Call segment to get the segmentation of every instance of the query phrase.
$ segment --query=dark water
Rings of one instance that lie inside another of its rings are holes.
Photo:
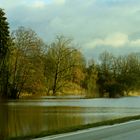
[[[83,124],[86,124],[101,121],[114,118],[118,118],[120,117],[140,114],[140,97],[126,97],[128,98],[112,99],[64,99],[66,98],[60,99],[55,98],[53,99],[49,98],[49,99],[45,98],[39,99],[26,100],[22,100],[3,102],[0,103],[0,140],[2,140],[6,139],[10,137],[24,136],[33,134],[38,134],[44,131],[52,131]]]

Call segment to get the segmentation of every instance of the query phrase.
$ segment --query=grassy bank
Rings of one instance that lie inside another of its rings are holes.
[[[67,128],[60,130],[55,131],[51,132],[53,131],[48,132],[47,130],[47,132],[45,131],[41,133],[36,135],[32,135],[23,137],[10,138],[9,140],[28,140],[32,138],[37,138],[47,136],[59,134],[70,132],[74,132],[74,131],[86,129],[91,128],[100,127],[98,126],[112,125],[126,122],[134,120],[138,120],[140,119],[140,115],[136,115],[138,116],[132,116],[120,118],[116,119],[108,120],[101,122],[94,123],[85,125],[78,126],[70,128]]]

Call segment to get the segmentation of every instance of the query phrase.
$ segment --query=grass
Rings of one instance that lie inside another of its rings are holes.
[[[100,126],[104,126],[117,124],[126,122],[134,120],[138,120],[140,119],[140,115],[136,115],[138,116],[132,116],[120,118],[116,119],[108,120],[100,122],[98,122],[90,124],[77,126],[69,128],[67,128],[55,131],[49,131],[51,132],[47,131],[47,132],[45,131],[41,133],[40,134],[27,136],[21,137],[11,138],[7,140],[29,140],[33,138],[37,138],[47,136],[59,134],[65,133],[72,132],[85,129],[98,127]]]

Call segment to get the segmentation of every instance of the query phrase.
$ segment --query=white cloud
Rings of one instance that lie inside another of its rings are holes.
[[[37,0],[32,3],[32,7],[37,8],[44,8],[46,5],[45,1],[41,0]]]
[[[130,43],[131,46],[134,47],[132,46],[136,47],[134,46],[139,47],[140,47],[140,39],[135,39],[137,40],[132,40]]]
[[[66,0],[52,0],[52,4],[63,5],[65,4]]]
[[[126,34],[122,33],[115,33],[113,34],[112,34],[102,39],[101,38],[97,38],[90,42],[85,45],[88,46],[86,47],[93,48],[97,46],[110,46],[118,48],[118,47],[122,47],[128,43],[128,36]]]

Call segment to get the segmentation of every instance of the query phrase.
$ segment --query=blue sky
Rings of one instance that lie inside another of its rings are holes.
[[[106,50],[111,52],[115,54],[124,54],[132,52],[140,52],[140,0],[0,0],[0,7],[4,9],[7,15],[11,30],[17,29],[20,25],[21,26],[29,27],[36,31],[39,36],[46,42],[50,42],[55,39],[56,35],[63,35],[70,38],[73,38],[79,49],[79,47],[87,58],[91,58],[92,57],[97,58],[100,53]]]

